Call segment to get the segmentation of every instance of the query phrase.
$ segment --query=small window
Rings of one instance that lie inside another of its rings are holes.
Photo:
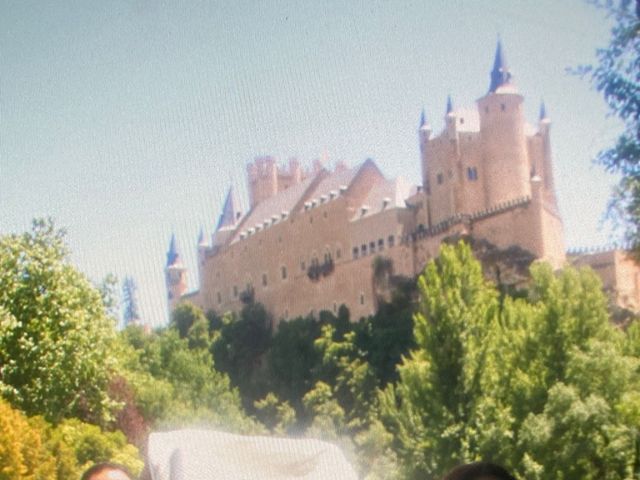
[[[306,271],[306,266],[305,261],[301,261],[300,265],[301,267],[301,271]]]
[[[237,298],[238,296],[238,288],[235,284],[233,287],[233,294],[234,298]]]
[[[222,303],[222,299],[221,294],[220,292],[217,292],[217,298],[218,304],[221,304]]]
[[[395,237],[392,235],[390,235],[387,240],[389,248],[394,246]]]
[[[310,223],[313,223],[313,218],[314,217],[310,216]]]
[[[460,120],[460,124],[464,124],[464,118],[461,117]]]
[[[267,276],[268,275],[264,274],[262,276],[262,285],[266,287],[267,285]]]
[[[378,250],[380,251],[384,249],[384,241],[381,237],[379,240],[378,238]]]
[[[370,241],[369,247],[370,253],[374,253],[376,249],[376,245],[374,241],[372,241],[371,243]]]
[[[489,113],[489,108],[487,105],[485,108],[485,113],[489,114],[487,113]]]
[[[368,255],[367,254],[367,246],[366,244],[362,244],[361,247],[361,252],[362,256]]]
[[[360,304],[363,305],[364,305],[365,301],[364,294],[361,293],[360,296]]]
[[[339,259],[341,258],[341,249],[337,249],[336,252],[336,258]]]
[[[437,184],[441,185],[443,183],[444,179],[444,177],[442,173],[438,173],[437,176]]]
[[[506,110],[506,106],[503,102],[501,105],[501,111],[505,112],[504,111]]]
[[[333,312],[336,313],[337,313],[338,307],[337,308],[337,304],[335,301],[333,304]]]
[[[281,275],[283,280],[287,278],[287,268],[284,266],[282,266],[281,269]]]
[[[328,217],[328,213],[326,212],[327,211],[323,212],[323,217],[326,218]]]
[[[478,179],[477,167],[468,167],[467,170],[467,174],[468,180],[473,181],[479,180]]]
[[[357,259],[359,255],[359,251],[358,247],[353,247],[353,259]]]

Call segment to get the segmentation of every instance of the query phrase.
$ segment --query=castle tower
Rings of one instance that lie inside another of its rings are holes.
[[[256,158],[255,161],[247,166],[250,202],[250,207],[252,208],[262,201],[275,195],[278,193],[278,170],[276,162],[274,158],[269,156]]]
[[[167,253],[167,261],[165,269],[165,279],[167,290],[168,307],[169,315],[174,310],[180,299],[187,289],[186,276],[187,269],[183,264],[177,249],[175,234],[172,234],[169,249]]]
[[[525,132],[525,123],[523,111],[523,96],[519,94],[511,79],[511,74],[508,68],[500,40],[498,40],[493,67],[490,77],[490,85],[488,93],[477,101],[480,120],[480,136],[485,175],[483,180],[487,208],[518,198],[531,196],[530,173]]]
[[[542,142],[542,171],[540,174],[543,180],[545,195],[550,203],[557,205],[552,167],[552,160],[550,140],[550,130],[551,122],[547,114],[544,102],[541,102],[539,120],[539,132]]]
[[[423,189],[428,194],[430,189],[429,188],[428,167],[426,154],[428,142],[432,133],[432,128],[426,117],[424,108],[421,113],[418,131],[421,157],[422,173]]]

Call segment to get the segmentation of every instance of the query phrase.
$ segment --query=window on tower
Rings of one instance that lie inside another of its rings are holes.
[[[478,175],[477,168],[475,167],[468,167],[467,170],[467,177],[469,181],[474,181],[478,180]]]
[[[444,179],[444,175],[442,173],[438,173],[437,176],[437,184],[441,185],[443,183]]]

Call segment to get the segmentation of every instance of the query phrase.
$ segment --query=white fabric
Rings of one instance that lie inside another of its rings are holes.
[[[322,441],[309,439],[295,439],[259,436],[241,436],[216,431],[191,429],[177,431],[152,433],[149,438],[148,449],[148,462],[153,480],[282,480],[286,479],[315,480],[357,480],[357,475],[337,446]]]

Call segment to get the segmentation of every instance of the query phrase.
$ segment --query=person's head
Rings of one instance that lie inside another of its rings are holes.
[[[442,480],[515,480],[515,478],[502,467],[498,465],[486,462],[476,462],[459,466],[450,471]]]
[[[105,462],[96,464],[91,467],[84,472],[80,480],[133,480],[133,475],[124,466],[113,463]]]

